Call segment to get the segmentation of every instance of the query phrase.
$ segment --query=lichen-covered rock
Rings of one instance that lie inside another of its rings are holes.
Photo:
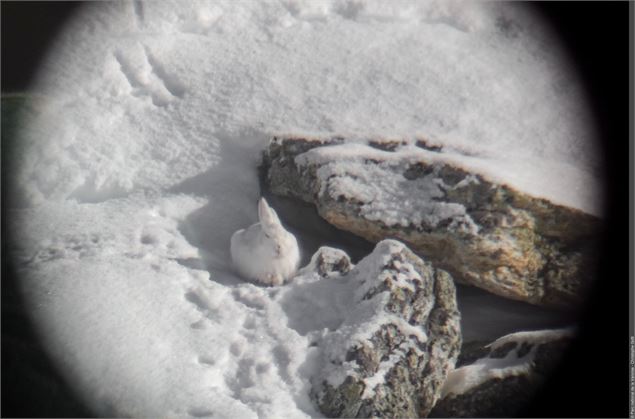
[[[417,417],[426,416],[438,398],[448,371],[453,367],[461,345],[460,322],[453,281],[447,272],[435,269],[417,256],[403,244],[393,240],[385,240],[376,245],[375,250],[350,271],[337,278],[338,283],[347,284],[351,294],[346,299],[347,306],[341,324],[323,335],[318,345],[321,349],[319,373],[313,377],[312,397],[321,411],[328,417]],[[321,267],[320,260],[339,260],[329,266],[342,266],[340,255],[330,252],[318,252],[309,266]],[[322,281],[333,280],[333,275]],[[322,270],[334,273],[333,269]]]
[[[321,246],[312,257],[308,265],[300,270],[300,275],[312,272],[316,273],[321,277],[329,277],[333,275],[342,275],[348,273],[353,267],[349,256],[344,251],[330,247]]]
[[[442,390],[443,396],[430,413],[430,417],[514,417],[525,408],[557,364],[572,337],[572,331],[567,329],[530,332],[520,332],[505,336],[488,345],[476,344],[464,344],[455,369],[450,372]]]
[[[581,301],[594,272],[596,238],[601,226],[599,218],[578,210],[533,197],[452,164],[439,152],[439,148],[421,141],[410,143],[406,141],[347,141],[340,137],[327,139],[274,138],[265,152],[262,166],[265,185],[275,194],[297,198],[315,205],[320,215],[332,224],[374,242],[387,238],[398,238],[428,260],[451,273],[456,280],[477,286],[504,297],[545,305],[573,305]]]

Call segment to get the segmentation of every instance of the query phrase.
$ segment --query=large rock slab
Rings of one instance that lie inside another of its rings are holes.
[[[387,238],[396,238],[406,243],[419,254],[451,274],[456,280],[482,288],[501,296],[537,304],[562,306],[575,305],[583,299],[586,288],[594,276],[595,247],[601,224],[598,218],[579,210],[527,195],[505,184],[492,181],[481,175],[452,164],[440,153],[441,148],[422,141],[347,141],[342,138],[308,138],[274,137],[264,153],[262,172],[265,185],[272,193],[295,198],[314,204],[322,217],[335,226],[374,242]]]
[[[442,390],[442,398],[430,413],[430,417],[515,417],[525,409],[558,363],[573,337],[573,332],[569,329],[560,329],[529,332],[518,332],[503,337],[489,344],[465,344],[457,362],[456,369],[450,372]]]
[[[425,417],[439,397],[448,372],[453,368],[461,346],[460,321],[453,281],[448,273],[434,268],[417,256],[403,244],[393,240],[385,240],[378,244],[373,252],[351,269],[350,260],[340,252],[325,248],[319,250],[308,267],[300,271],[301,276],[313,270],[321,277],[318,281],[335,281],[343,286],[338,296],[346,306],[338,308],[343,314],[340,324],[324,334],[316,344],[321,350],[315,375],[312,380],[311,396],[321,411],[328,417]]]

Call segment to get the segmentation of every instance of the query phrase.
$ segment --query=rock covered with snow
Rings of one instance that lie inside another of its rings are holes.
[[[275,194],[294,197],[316,205],[320,215],[335,226],[376,242],[386,238],[397,238],[409,244],[414,250],[453,275],[457,280],[480,287],[501,296],[543,305],[572,305],[581,300],[594,272],[594,251],[601,222],[599,218],[574,207],[564,205],[517,190],[495,174],[479,159],[444,151],[442,146],[420,139],[382,140],[347,139],[341,137],[317,138],[274,137],[265,152],[263,166],[266,185]]]
[[[329,278],[344,286],[349,291],[341,293],[344,304],[341,323],[330,331],[325,331],[316,342],[321,351],[317,363],[321,364],[312,380],[312,397],[322,412],[329,417],[415,417],[426,416],[438,398],[447,373],[455,363],[461,343],[461,337],[454,285],[450,275],[422,260],[404,245],[394,240],[386,240],[379,243],[373,252],[346,274],[347,259],[336,253],[321,249],[311,262],[319,271],[327,260],[337,261],[328,265],[345,274],[338,274],[335,269],[326,269],[333,273]]]
[[[321,277],[329,277],[335,275],[340,275],[347,274],[351,270],[353,266],[349,256],[342,250],[324,246],[319,248],[317,252],[312,257],[308,265],[300,271],[300,274],[304,274],[312,272],[317,274]]]
[[[557,364],[572,339],[573,332],[569,329],[559,329],[528,332],[519,332],[504,336],[487,345],[477,344],[464,346],[457,362],[457,368],[450,372],[442,390],[442,398],[435,406],[430,415],[432,417],[514,417],[529,403],[546,378]]]

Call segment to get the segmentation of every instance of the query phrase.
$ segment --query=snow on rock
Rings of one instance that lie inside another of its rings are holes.
[[[342,250],[324,246],[319,248],[311,258],[309,264],[300,271],[299,274],[303,274],[313,272],[317,273],[320,277],[327,277],[333,274],[345,274],[349,272],[353,266],[349,256]]]
[[[301,333],[311,337],[316,350],[312,395],[321,411],[328,417],[425,417],[439,396],[440,389],[448,371],[454,364],[461,342],[461,337],[454,285],[449,275],[443,271],[433,269],[398,241],[386,240],[377,244],[376,249],[347,273],[346,257],[328,248],[322,248],[314,257],[310,266],[317,270],[313,274],[305,273],[305,279],[295,278],[293,287],[281,291],[285,296],[284,304],[288,307],[304,305],[305,322],[292,326]],[[317,271],[324,261],[331,261],[330,266],[343,273],[323,277]],[[328,296],[336,296],[335,300],[323,301],[325,287],[335,288],[339,292],[329,291]],[[327,315],[332,318],[319,324],[314,321]]]
[[[594,275],[594,254],[602,220],[579,210],[529,195],[491,178],[476,169],[471,170],[456,162],[434,146],[419,140],[383,140],[345,139],[341,137],[319,138],[274,137],[264,154],[263,171],[266,185],[273,193],[296,198],[315,205],[320,215],[332,224],[374,242],[391,237],[406,241],[419,253],[450,273],[458,280],[477,286],[501,296],[543,305],[575,305],[584,299],[586,290]]]
[[[477,156],[481,162],[496,162],[496,175],[560,196],[602,202],[595,186],[600,161],[593,144],[594,132],[580,83],[552,35],[539,18],[516,4],[444,1],[269,0],[244,2],[222,1],[89,2],[56,40],[32,90],[26,96],[32,104],[23,117],[7,203],[11,234],[10,253],[18,262],[24,291],[39,330],[60,369],[99,416],[298,417],[319,415],[309,398],[312,357],[317,351],[302,332],[319,324],[338,325],[339,313],[330,303],[309,320],[294,301],[277,301],[278,287],[264,289],[246,282],[231,269],[229,243],[232,233],[256,221],[255,205],[260,195],[256,165],[270,135],[287,132],[409,137],[421,134],[459,156]],[[338,299],[334,288],[315,286],[326,297],[315,304]],[[461,217],[463,209],[450,205],[444,210]]]
[[[465,343],[455,369],[450,372],[443,386],[441,399],[430,414],[435,417],[511,417],[516,415],[531,399],[544,380],[557,364],[574,335],[574,329],[562,329],[519,332],[504,336],[487,345]]]

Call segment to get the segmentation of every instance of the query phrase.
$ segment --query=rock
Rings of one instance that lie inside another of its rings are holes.
[[[559,361],[572,337],[572,330],[566,329],[531,332],[520,332],[505,336],[488,345],[473,344],[465,344],[459,357],[456,369],[450,372],[443,388],[443,397],[430,413],[430,417],[515,417],[531,402],[536,392],[543,384],[546,378]]]
[[[460,320],[453,281],[448,273],[434,268],[417,256],[403,244],[393,240],[385,240],[377,244],[374,251],[347,273],[350,262],[340,253],[323,248],[313,257],[312,263],[300,273],[314,269],[322,276],[329,275],[319,282],[336,279],[338,284],[346,284],[350,294],[343,297],[346,305],[345,315],[338,327],[324,333],[317,346],[321,349],[317,376],[313,376],[311,396],[321,411],[328,417],[417,417],[426,416],[438,398],[447,373],[454,365],[461,345]]]
[[[601,221],[595,216],[522,193],[509,186],[491,181],[480,175],[452,165],[441,152],[442,148],[421,140],[411,144],[406,141],[346,141],[341,137],[321,139],[275,137],[264,153],[262,169],[265,185],[274,194],[296,198],[315,205],[320,215],[333,225],[374,242],[387,238],[398,238],[436,266],[448,271],[456,280],[479,287],[501,296],[537,304],[555,306],[573,306],[581,301],[594,274],[595,248]]]
[[[324,246],[318,249],[307,266],[301,269],[299,273],[300,275],[315,271],[320,277],[329,277],[335,275],[340,275],[348,273],[352,268],[352,264],[349,256],[342,250]]]

